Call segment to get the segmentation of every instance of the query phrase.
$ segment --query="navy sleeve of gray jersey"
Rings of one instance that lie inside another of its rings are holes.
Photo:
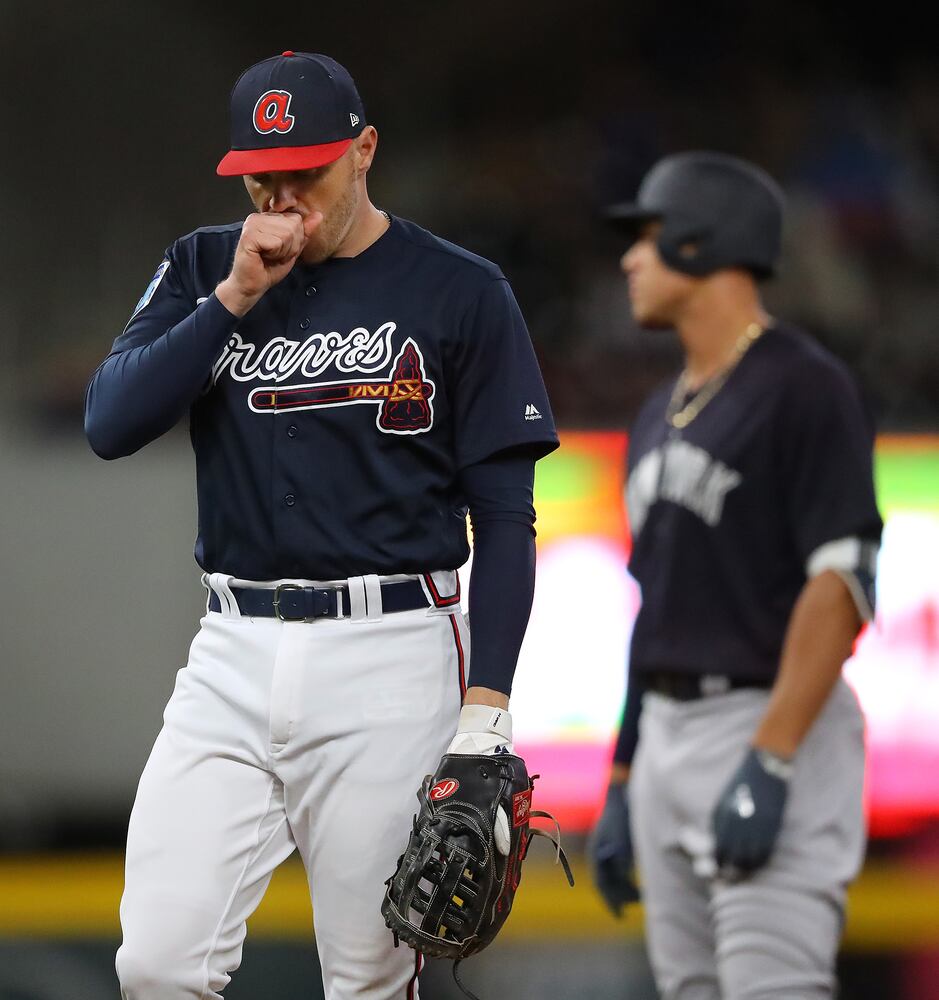
[[[519,652],[527,627],[533,598],[535,573],[534,510],[532,503],[534,472],[534,457],[506,454],[468,467],[461,475],[460,482],[468,503],[473,527],[473,564],[469,593],[469,617],[472,649],[470,684],[510,693]]]
[[[804,365],[787,388],[780,423],[780,472],[790,530],[808,577],[828,568],[845,575],[854,593],[855,583],[866,593],[865,601],[871,606],[877,553],[882,527],[876,503],[873,476],[873,423],[849,374],[833,363],[818,362]],[[864,604],[856,594],[859,608]]]
[[[528,447],[537,459],[557,448],[558,440],[542,377],[527,328],[509,284],[503,277],[490,281],[470,308],[461,325],[461,341],[457,353],[452,383],[454,439],[457,467],[461,469],[505,449],[520,445]]]
[[[212,295],[198,304],[186,286],[184,267],[173,247],[166,255],[122,334],[115,340],[111,353],[93,375],[85,396],[85,430],[92,448],[99,456],[109,459],[129,455],[170,429],[187,411],[207,381],[213,365],[238,320]]]
[[[613,761],[620,764],[631,765],[639,739],[639,723],[642,706],[643,691],[640,676],[634,673],[630,673],[627,686],[627,691],[622,722],[614,749]]]

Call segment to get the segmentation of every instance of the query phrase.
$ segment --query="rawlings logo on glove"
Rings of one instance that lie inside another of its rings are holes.
[[[459,783],[456,779],[450,778],[446,778],[437,782],[429,791],[429,798],[435,801],[439,801],[448,797],[455,793],[459,787]]]

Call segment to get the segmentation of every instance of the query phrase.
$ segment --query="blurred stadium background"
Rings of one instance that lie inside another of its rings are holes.
[[[539,804],[560,813],[575,854],[597,809],[609,744],[621,707],[624,649],[637,598],[622,569],[627,547],[619,501],[627,426],[642,397],[677,365],[675,343],[632,326],[617,262],[622,247],[594,221],[600,204],[631,195],[644,170],[660,155],[683,148],[714,147],[756,160],[783,182],[790,199],[784,272],[767,291],[770,310],[805,324],[856,371],[878,420],[877,487],[887,523],[876,625],[861,640],[848,672],[869,716],[869,862],[852,895],[841,967],[844,1000],[939,999],[939,218],[939,74],[932,36],[903,13],[804,3],[497,2],[331,5],[165,0],[161,4],[0,0],[0,86],[5,97],[1,168],[5,237],[0,243],[0,822],[0,1000],[102,1000],[118,996],[113,972],[123,835],[136,781],[201,611],[201,590],[191,552],[195,510],[191,457],[184,427],[132,459],[108,466],[93,458],[80,432],[83,387],[132,309],[167,244],[200,225],[232,221],[247,212],[239,184],[214,177],[216,159],[227,146],[227,91],[244,66],[287,47],[329,52],[352,69],[382,143],[369,186],[375,201],[503,264],[529,321],[566,445],[538,474],[539,580],[533,622],[520,665],[513,708],[531,770],[542,772]],[[485,996],[654,997],[642,948],[640,914],[618,924],[601,909],[580,861],[578,889],[571,893],[544,857],[528,865],[516,910],[499,944],[468,965],[465,978]],[[303,878],[288,862],[250,926],[243,968],[225,995],[235,1000],[320,997]],[[608,604],[571,605],[569,584],[602,579]],[[451,998],[447,967],[436,966],[422,978],[424,996]],[[574,673],[579,696],[560,699],[561,679]]]

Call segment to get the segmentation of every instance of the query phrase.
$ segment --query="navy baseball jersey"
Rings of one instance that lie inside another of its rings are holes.
[[[872,472],[873,427],[850,375],[838,360],[795,328],[780,324],[766,331],[743,358],[726,383],[683,431],[674,430],[665,420],[673,383],[654,394],[641,410],[631,436],[628,463],[627,503],[633,538],[630,572],[642,587],[642,605],[634,628],[630,656],[630,671],[722,675],[765,683],[775,678],[789,617],[799,594],[818,559],[851,572],[851,581],[872,579],[882,525],[875,502]]]
[[[174,243],[126,327],[88,388],[89,437],[98,453],[111,458],[137,450],[189,413],[191,437],[197,460],[199,524],[195,558],[204,569],[256,580],[298,577],[318,580],[456,568],[468,559],[464,497],[457,482],[461,470],[507,449],[524,448],[537,458],[553,450],[559,441],[528,331],[509,285],[497,266],[396,217],[387,231],[361,254],[308,266],[300,262],[240,320],[228,313],[212,293],[229,272],[242,225],[200,229]],[[145,363],[153,374],[144,391],[161,397],[141,403],[141,414],[114,390],[136,365]]]

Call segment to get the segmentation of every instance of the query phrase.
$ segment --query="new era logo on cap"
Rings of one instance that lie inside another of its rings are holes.
[[[287,51],[251,67],[240,76],[231,93],[231,149],[218,165],[216,172],[222,176],[308,169],[332,163],[344,154],[366,124],[365,111],[353,80],[343,67],[326,55]]]

